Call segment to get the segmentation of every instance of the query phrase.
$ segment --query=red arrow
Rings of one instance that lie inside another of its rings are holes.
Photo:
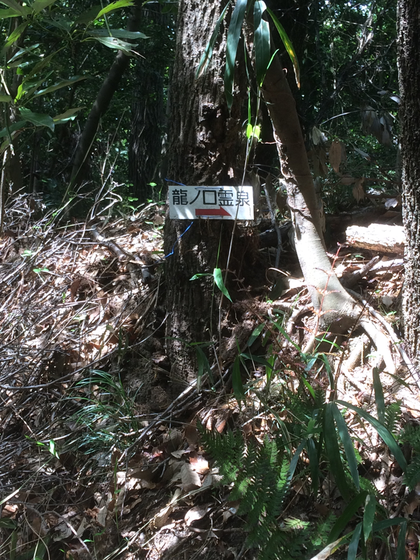
[[[195,212],[196,216],[232,216],[226,210],[221,207],[218,208],[220,209],[196,209]]]

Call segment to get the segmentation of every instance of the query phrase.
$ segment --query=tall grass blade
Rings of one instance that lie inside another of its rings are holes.
[[[334,541],[338,538],[342,531],[346,528],[348,524],[360,507],[365,501],[367,492],[363,491],[361,493],[357,494],[344,510],[344,511],[335,523],[328,537],[328,541],[329,543]]]
[[[373,368],[373,383],[375,395],[375,399],[378,417],[378,420],[383,424],[385,424],[385,409],[384,396],[383,389],[379,374],[378,368]]]
[[[224,75],[225,94],[229,110],[231,109],[233,102],[233,90],[234,72],[237,50],[244,18],[245,12],[247,5],[247,0],[237,0],[232,16],[227,37],[226,58],[225,77]]]
[[[271,10],[267,8],[267,11],[272,19],[275,26],[285,47],[288,54],[292,62],[294,70],[296,82],[299,89],[300,89],[300,71],[298,59],[296,53],[290,40],[286,32],[278,19],[275,15]]]
[[[364,419],[369,422],[378,433],[384,442],[388,447],[403,471],[406,472],[407,468],[407,462],[398,444],[393,436],[387,428],[375,418],[362,409],[344,401],[336,400],[337,403],[352,410]]]
[[[265,2],[261,0],[256,0],[254,6],[254,40],[255,58],[257,82],[260,88],[263,82],[270,62],[271,56],[270,31],[269,23],[263,19],[263,14],[267,8]]]
[[[330,403],[333,411],[333,415],[335,420],[338,432],[341,440],[343,444],[348,463],[349,469],[354,483],[358,491],[360,489],[359,478],[357,463],[352,440],[349,434],[346,422],[345,421],[335,403]]]
[[[333,403],[328,403],[325,408],[324,431],[325,445],[328,459],[330,463],[331,471],[333,473],[336,484],[341,494],[346,501],[350,501],[350,492],[343,467],[340,455],[339,447],[337,439],[337,434],[335,429],[333,407]]]
[[[353,535],[349,544],[347,559],[348,560],[355,560],[356,558],[362,528],[362,524],[360,523],[359,523],[354,530]]]
[[[364,540],[365,545],[372,531],[373,524],[376,510],[376,499],[374,495],[368,494],[366,497],[364,513],[363,518],[363,528]]]
[[[211,37],[201,58],[196,73],[196,79],[202,76],[205,72],[211,59],[213,53],[213,49],[220,29],[221,22],[222,22],[231,3],[230,0],[223,10],[217,21]]]

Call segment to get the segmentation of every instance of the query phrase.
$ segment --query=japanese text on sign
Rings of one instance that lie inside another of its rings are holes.
[[[253,189],[249,186],[233,187],[235,186],[209,187],[198,186],[196,187],[178,186],[169,186],[169,195],[170,219],[195,219],[200,217],[216,219],[245,220],[253,220],[254,216],[253,197]]]

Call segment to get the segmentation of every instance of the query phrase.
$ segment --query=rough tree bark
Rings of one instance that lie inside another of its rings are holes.
[[[176,49],[169,94],[168,167],[167,175],[171,180],[191,186],[196,185],[216,186],[240,184],[244,166],[246,141],[240,118],[241,99],[238,94],[229,116],[223,89],[222,74],[219,70],[224,63],[226,32],[215,46],[209,70],[197,80],[195,75],[202,55],[226,1],[200,3],[195,0],[180,0],[178,12]],[[166,326],[168,355],[171,363],[171,376],[173,380],[191,380],[197,376],[193,349],[184,343],[208,343],[215,339],[217,329],[219,296],[210,278],[191,282],[189,278],[198,273],[212,273],[215,267],[225,268],[232,223],[215,220],[195,220],[185,235],[179,238],[190,224],[186,221],[166,220],[165,227],[165,255],[170,254],[175,244],[174,253],[166,259],[166,308],[168,315]],[[235,265],[234,258],[228,266],[231,271]],[[246,91],[239,86],[238,91]]]
[[[403,305],[405,337],[412,356],[418,365],[420,357],[420,206],[420,155],[419,151],[420,141],[420,3],[416,0],[398,0],[398,63],[401,100],[401,111],[400,115],[401,127],[400,139],[401,143],[403,198],[403,219],[406,233],[405,260],[405,281],[403,295]]]

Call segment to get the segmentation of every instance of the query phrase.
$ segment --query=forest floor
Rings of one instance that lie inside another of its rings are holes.
[[[163,230],[165,207],[153,203],[130,215],[61,225],[57,215],[37,216],[37,200],[22,195],[7,208],[4,231],[0,239],[0,514],[0,559],[20,560],[25,558],[86,560],[141,559],[255,559],[259,553],[248,545],[249,521],[231,494],[232,483],[221,483],[221,470],[204,443],[200,426],[222,435],[234,430],[260,444],[282,426],[290,426],[301,402],[338,399],[375,415],[394,414],[394,433],[417,423],[420,416],[419,389],[398,351],[403,263],[391,255],[384,256],[351,287],[382,317],[381,328],[395,337],[388,338],[396,367],[395,372],[381,371],[381,361],[367,337],[356,329],[347,340],[335,344],[335,353],[318,348],[310,353],[303,350],[312,315],[308,296],[292,250],[283,253],[280,267],[289,280],[279,288],[274,281],[276,248],[259,248],[255,283],[243,286],[243,300],[231,304],[223,362],[216,367],[201,357],[197,379],[174,400],[168,398],[169,366],[165,351],[165,332]],[[359,471],[375,490],[380,508],[389,515],[418,520],[417,494],[408,494],[401,470],[376,432],[349,408],[345,415],[357,451]],[[314,494],[305,465],[306,458],[301,456],[302,470],[287,493],[279,525],[285,534],[325,521],[339,518],[346,506],[323,462],[321,487]],[[344,246],[333,259],[336,272],[347,279],[364,268],[374,254]],[[418,538],[412,530],[405,541],[405,558],[417,558]],[[306,543],[302,558],[326,545],[321,534],[318,542]],[[348,543],[336,552],[331,548],[315,558],[342,558]],[[380,545],[374,558],[387,558],[388,547]],[[388,537],[387,546],[397,547],[398,534]]]

